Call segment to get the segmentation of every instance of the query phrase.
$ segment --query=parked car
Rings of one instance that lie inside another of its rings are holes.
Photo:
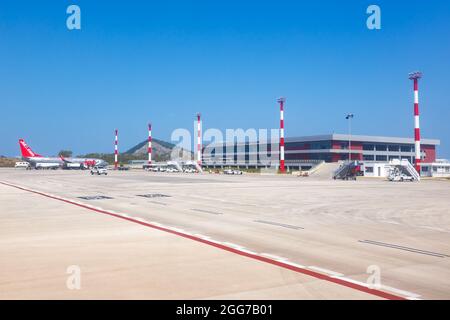
[[[227,169],[223,171],[224,174],[233,175],[242,175],[243,173],[242,171],[238,170]]]
[[[107,169],[103,167],[95,167],[91,168],[91,172],[90,170],[91,175],[97,174],[98,175],[103,175],[101,174],[107,175]]]
[[[411,182],[415,179],[411,176],[409,176],[404,174],[400,174],[398,175],[392,175],[388,177],[389,181],[400,182],[406,181]]]

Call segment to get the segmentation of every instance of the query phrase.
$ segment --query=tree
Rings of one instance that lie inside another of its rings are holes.
[[[71,157],[73,153],[71,150],[61,150],[58,154],[59,156],[64,157]]]

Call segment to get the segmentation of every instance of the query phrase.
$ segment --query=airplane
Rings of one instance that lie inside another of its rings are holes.
[[[100,167],[104,167],[108,165],[108,163],[101,159],[76,158],[52,157],[45,157],[32,151],[32,150],[26,143],[23,139],[19,139],[19,145],[21,150],[22,158],[26,161],[30,163],[30,166],[36,169],[56,169],[61,167],[70,168],[76,168],[83,169],[93,167],[95,166]]]

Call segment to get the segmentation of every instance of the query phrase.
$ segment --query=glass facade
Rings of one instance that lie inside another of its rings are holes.
[[[385,144],[378,144],[376,145],[375,146],[375,150],[378,151],[387,151],[387,145]]]
[[[400,146],[398,145],[389,145],[388,147],[389,151],[398,152],[400,151]]]
[[[402,145],[400,148],[401,152],[412,152],[413,150],[412,146],[408,146]]]
[[[285,160],[288,161],[298,162],[304,160],[318,160],[331,162],[348,159],[348,141],[338,140],[325,140],[321,141],[290,141],[285,143]],[[395,159],[406,159],[412,163],[414,160],[414,144],[389,143],[352,141],[352,159],[358,159],[368,161],[375,161],[386,162]],[[220,159],[231,161],[238,161],[247,163],[251,162],[255,162],[256,159],[268,162],[274,162],[278,161],[278,143],[273,143],[276,153],[272,154],[272,144],[268,143],[260,148],[259,144],[245,143],[238,146],[236,144],[228,146],[229,153],[227,153],[227,147],[219,145],[211,154],[212,161],[221,161],[215,157],[216,153]],[[257,157],[254,153],[259,153],[261,149],[266,149],[262,155]],[[435,145],[426,145],[432,151]],[[434,152],[431,151],[430,153],[434,158]]]

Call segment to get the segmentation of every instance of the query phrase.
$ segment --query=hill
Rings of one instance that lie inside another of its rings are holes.
[[[152,139],[152,160],[157,162],[162,161],[166,161],[170,160],[171,153],[175,145],[165,141],[157,139]],[[147,159],[147,153],[148,141],[146,140],[139,143],[128,150],[124,152],[119,154],[119,159],[120,163],[126,163],[131,160],[143,160]],[[83,155],[79,155],[79,157],[93,158],[97,158],[102,159],[106,161],[111,164],[115,163],[114,162],[114,153],[90,153]]]
[[[158,139],[152,139],[152,156],[161,158],[167,160],[170,158],[170,154],[175,145]],[[140,143],[139,143],[125,152],[126,154],[135,155],[146,155],[147,153],[148,141],[146,140]]]

